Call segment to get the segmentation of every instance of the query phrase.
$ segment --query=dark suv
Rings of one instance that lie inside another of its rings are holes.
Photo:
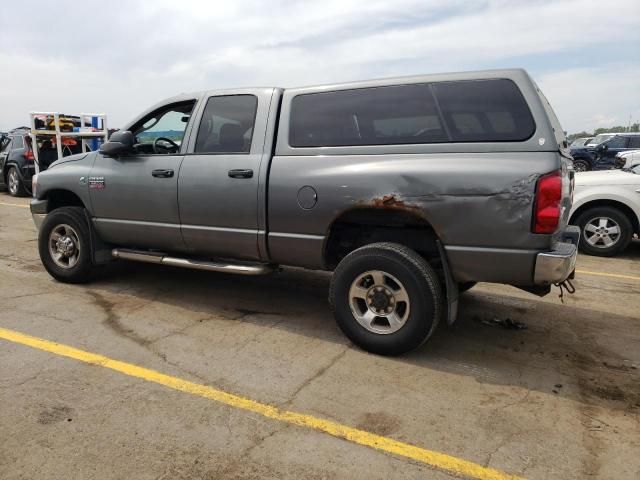
[[[32,178],[35,173],[35,157],[28,127],[20,127],[5,133],[0,134],[0,181],[0,187],[6,188],[11,196],[23,196],[31,193],[31,184]],[[40,171],[46,170],[58,157],[57,150],[52,138],[48,136],[38,136],[37,145]],[[77,139],[63,139],[63,157],[81,152],[81,148]]]
[[[580,148],[571,149],[575,171],[603,170],[620,167],[616,163],[616,154],[624,151],[640,149],[640,133],[619,133],[597,145],[593,146],[587,146]]]
[[[23,196],[30,192],[31,179],[35,171],[34,154],[31,145],[31,140],[29,136],[29,130],[26,128],[19,128],[11,131],[0,139],[0,167],[2,174],[0,177],[0,186],[6,188],[12,196]]]

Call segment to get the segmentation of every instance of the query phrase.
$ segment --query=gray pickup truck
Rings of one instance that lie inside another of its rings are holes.
[[[88,281],[94,265],[118,259],[249,275],[272,273],[280,265],[333,271],[329,300],[339,326],[354,343],[372,352],[393,355],[418,347],[428,339],[441,319],[455,321],[459,293],[479,282],[508,283],[542,296],[573,275],[579,231],[567,225],[573,190],[573,173],[564,133],[545,97],[525,71],[517,69],[419,76],[300,88],[247,88],[183,94],[161,102],[112,135],[99,151],[63,158],[34,179],[31,210],[39,232],[39,251],[45,269],[63,283]]]

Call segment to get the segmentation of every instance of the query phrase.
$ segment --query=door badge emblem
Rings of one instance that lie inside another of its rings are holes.
[[[95,177],[89,177],[88,180],[88,185],[90,189],[96,189],[100,190],[106,188],[105,183],[105,178],[102,176],[97,176]]]

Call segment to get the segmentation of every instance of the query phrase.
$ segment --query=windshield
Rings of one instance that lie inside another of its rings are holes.
[[[632,173],[640,175],[640,164],[637,164],[630,169]]]
[[[615,134],[600,134],[595,137],[589,142],[589,145],[597,145],[615,136]]]

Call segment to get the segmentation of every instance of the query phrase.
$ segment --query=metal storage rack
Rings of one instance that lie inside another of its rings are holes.
[[[65,137],[73,137],[81,140],[82,151],[86,152],[88,148],[87,142],[93,139],[102,139],[105,143],[108,139],[108,135],[107,118],[105,114],[62,114],[58,112],[30,112],[30,136],[35,159],[35,167],[36,175],[40,170],[40,164],[38,156],[38,150],[37,137],[55,137],[58,159],[63,158],[63,150],[62,139]],[[60,117],[61,118],[72,117],[80,119],[80,127],[79,131],[60,131]],[[40,117],[53,117],[54,121],[54,130],[49,130],[37,129],[35,124],[36,118]],[[88,118],[91,124],[96,123],[102,126],[88,127],[84,127],[85,122]]]

